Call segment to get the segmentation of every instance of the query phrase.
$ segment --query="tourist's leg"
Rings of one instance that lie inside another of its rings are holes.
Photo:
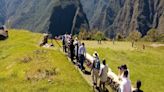
[[[106,89],[105,86],[105,82],[103,82],[103,91],[107,90]]]
[[[84,65],[84,59],[85,61],[83,54],[82,57],[82,71],[84,68],[83,63]]]

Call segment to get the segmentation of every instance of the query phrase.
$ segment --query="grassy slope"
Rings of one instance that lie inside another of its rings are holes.
[[[118,72],[117,67],[122,64],[127,64],[130,69],[130,77],[132,81],[133,86],[134,85],[136,80],[140,79],[143,83],[142,88],[145,92],[163,92],[164,88],[164,72],[163,74],[164,66],[164,47],[155,48],[149,47],[146,48],[146,50],[142,50],[142,44],[144,43],[138,43],[135,49],[133,48],[131,48],[131,43],[127,42],[118,42],[114,45],[110,42],[103,43],[102,45],[98,45],[97,42],[93,42],[92,41],[88,42],[85,42],[89,52],[92,53],[96,50],[99,54],[102,60],[102,58],[105,58],[107,60],[108,64],[116,74]],[[150,45],[152,43],[145,43],[146,45]]]
[[[65,56],[60,52],[58,46],[53,49],[47,49],[41,48],[37,46],[38,42],[43,37],[39,34],[33,33],[26,31],[21,31],[11,30],[9,31],[10,35],[9,39],[5,41],[0,41],[0,92],[87,92],[91,91],[90,87],[89,86],[84,80],[75,68],[70,64]],[[39,70],[43,71],[47,70],[51,70],[53,69],[56,68],[56,74],[51,76],[47,76],[43,78],[39,78]],[[30,58],[30,62],[26,63],[22,62],[25,58]],[[28,78],[30,75],[30,80],[27,80],[27,76]],[[49,79],[53,80],[51,81],[53,82],[48,82]]]

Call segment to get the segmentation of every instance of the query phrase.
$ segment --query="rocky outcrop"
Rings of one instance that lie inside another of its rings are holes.
[[[64,2],[60,2],[60,4],[54,7],[53,10],[52,14],[50,19],[49,32],[53,34],[51,35],[56,35],[68,33],[68,34],[72,33],[74,34],[78,33],[80,28],[82,27],[86,27],[84,28],[89,29],[89,23],[84,12],[83,13],[83,9],[81,3],[78,1],[74,2],[66,1],[62,1]],[[74,28],[72,28],[73,26],[74,24]],[[77,13],[77,17],[76,15]],[[72,31],[74,32],[71,32]]]
[[[83,6],[83,8],[87,15],[87,17],[89,21],[91,28],[97,28],[103,30],[104,30],[110,26],[112,24],[113,24],[114,21],[120,9],[123,7],[125,0],[81,0],[81,2]]]
[[[158,28],[161,23],[159,22],[161,17],[162,17],[162,13],[164,12],[164,4],[162,0],[127,0],[125,3],[124,7],[120,10],[118,15],[117,16],[113,24],[112,23],[112,28],[118,32],[122,33],[123,35],[127,35],[129,32],[134,30],[138,31],[142,33],[142,35],[146,35],[147,31],[152,28]],[[110,27],[109,30],[111,30]]]

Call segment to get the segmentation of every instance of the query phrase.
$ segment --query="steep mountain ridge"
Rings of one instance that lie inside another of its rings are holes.
[[[107,32],[108,37],[112,37],[117,35],[118,33],[123,35],[126,36],[128,35],[130,31],[140,31],[143,36],[146,35],[148,30],[152,28],[156,28],[160,33],[164,33],[163,27],[160,25],[163,25],[163,21],[164,5],[164,1],[162,0],[81,0],[90,23],[91,28],[97,28],[100,30],[105,31],[106,34]],[[87,13],[90,12],[92,13]]]
[[[124,35],[122,36],[126,36],[133,30],[141,32],[143,36],[146,35],[149,29],[154,28],[158,30],[161,34],[164,33],[163,27],[164,25],[164,0],[27,0],[0,0],[0,24],[4,24],[5,23],[9,26],[13,27],[14,28],[18,28],[27,29],[36,32],[48,32],[53,34],[54,35],[60,35],[66,33],[71,33],[72,27],[75,24],[74,33],[78,33],[80,28],[80,27],[84,27],[88,29],[90,28],[93,29],[97,28],[98,29],[105,32],[108,37],[113,37],[117,35],[118,33]],[[78,13],[77,13],[78,7],[79,9]],[[76,12],[77,16],[75,19]]]
[[[118,13],[121,8],[123,7],[125,0],[81,0],[81,2],[83,6],[85,12],[86,12],[91,28],[97,28],[103,30],[104,30],[114,22],[114,20]]]
[[[72,25],[72,20],[73,22],[74,17],[77,7],[80,7],[80,10],[81,16],[77,16],[77,22],[75,26],[76,31],[80,31],[78,30],[83,23],[84,23],[88,28],[89,24],[87,24],[87,20],[84,13],[82,8],[80,5],[78,0],[37,0],[0,0],[2,2],[6,2],[7,10],[5,15],[9,17],[6,19],[5,18],[6,24],[9,24],[12,28],[27,29],[36,32],[49,32],[53,34],[53,35],[57,35],[65,33],[70,33]],[[53,25],[52,26],[52,22],[55,21],[55,24]],[[67,25],[65,29],[61,29],[66,25]],[[64,17],[65,19],[65,20],[63,19]],[[57,26],[54,25],[57,24]],[[59,8],[60,6],[60,10]],[[62,12],[64,13],[61,13]]]
[[[127,35],[130,31],[138,31],[142,33],[142,35],[146,35],[147,31],[152,28],[158,28],[159,26],[160,17],[161,18],[163,17],[162,14],[164,11],[164,4],[162,0],[126,0],[124,7],[121,9],[114,22],[111,28],[117,31],[114,32],[119,32],[123,34],[123,35]],[[110,27],[109,30],[111,30]]]

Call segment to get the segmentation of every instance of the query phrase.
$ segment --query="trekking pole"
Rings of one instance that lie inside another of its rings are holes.
[[[60,48],[62,48],[62,47],[59,42],[55,39],[55,41]]]

